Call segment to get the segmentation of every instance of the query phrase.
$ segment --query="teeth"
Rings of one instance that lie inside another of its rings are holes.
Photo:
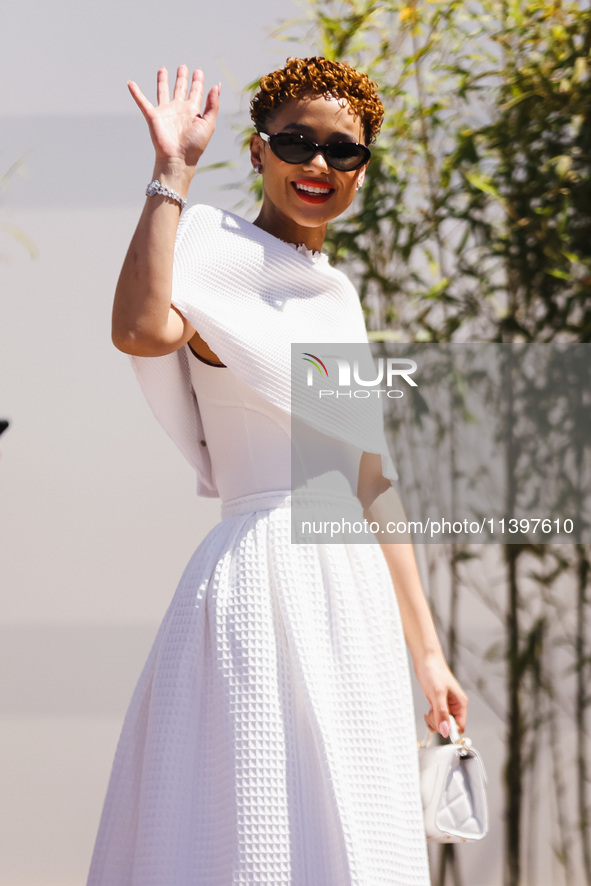
[[[329,194],[333,190],[329,187],[315,187],[297,183],[296,185],[297,189],[310,193],[315,194]]]

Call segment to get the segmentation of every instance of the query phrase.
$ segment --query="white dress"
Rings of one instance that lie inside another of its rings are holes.
[[[160,628],[131,701],[119,741],[91,865],[88,886],[362,886],[427,886],[430,882],[419,787],[415,726],[407,655],[395,593],[379,544],[291,544],[290,506],[292,422],[288,413],[264,397],[230,368],[207,365],[185,350],[193,388],[198,392],[201,442],[210,459],[209,483],[222,498],[222,520],[201,543],[188,564]],[[316,477],[310,494],[338,493],[362,516],[360,503],[354,497],[360,450],[337,441],[341,479]]]

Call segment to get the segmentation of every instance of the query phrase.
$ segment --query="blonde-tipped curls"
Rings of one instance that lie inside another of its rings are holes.
[[[251,117],[257,130],[264,131],[274,111],[287,100],[300,98],[306,95],[330,95],[347,101],[353,113],[361,119],[364,130],[366,144],[373,142],[380,130],[384,114],[384,109],[377,90],[377,84],[345,62],[335,62],[322,57],[296,58],[289,57],[285,66],[261,78],[259,90],[252,99],[250,106]]]

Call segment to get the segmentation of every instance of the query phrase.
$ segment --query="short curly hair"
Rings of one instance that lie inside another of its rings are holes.
[[[330,95],[347,101],[353,113],[361,119],[364,130],[366,144],[373,142],[380,130],[384,114],[384,107],[379,97],[377,84],[345,62],[336,62],[322,57],[317,56],[305,58],[288,58],[284,67],[260,78],[260,88],[251,101],[250,112],[254,124],[258,131],[264,131],[271,115],[286,101],[300,98],[306,95]]]

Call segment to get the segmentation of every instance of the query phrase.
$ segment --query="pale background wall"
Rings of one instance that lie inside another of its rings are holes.
[[[28,178],[14,178],[0,205],[0,221],[21,226],[37,247],[39,257],[31,262],[22,246],[0,230],[0,414],[14,423],[0,442],[0,574],[2,605],[0,620],[0,766],[2,770],[0,882],[9,886],[73,886],[84,882],[112,758],[126,705],[157,627],[191,551],[219,516],[219,503],[195,498],[193,473],[155,423],[140,394],[126,358],[110,345],[110,301],[120,265],[141,206],[153,159],[146,128],[125,87],[131,76],[153,97],[156,67],[165,63],[171,71],[182,61],[203,67],[209,86],[222,79],[222,114],[206,160],[239,159],[233,124],[248,117],[239,90],[255,77],[283,63],[291,47],[268,38],[271,27],[299,12],[289,0],[203,3],[106,1],[89,5],[69,0],[10,4],[3,13],[1,40],[0,173],[24,153]],[[474,695],[471,712],[473,739],[486,753],[494,808],[492,833],[485,845],[461,849],[468,883],[477,886],[500,883],[501,824],[498,813],[501,742],[500,724]],[[243,158],[234,170],[206,174],[195,182],[191,199],[235,209],[242,193],[227,186],[244,178],[249,166]],[[485,612],[474,612],[471,625],[485,647],[490,626]],[[422,724],[422,701],[416,719]]]

